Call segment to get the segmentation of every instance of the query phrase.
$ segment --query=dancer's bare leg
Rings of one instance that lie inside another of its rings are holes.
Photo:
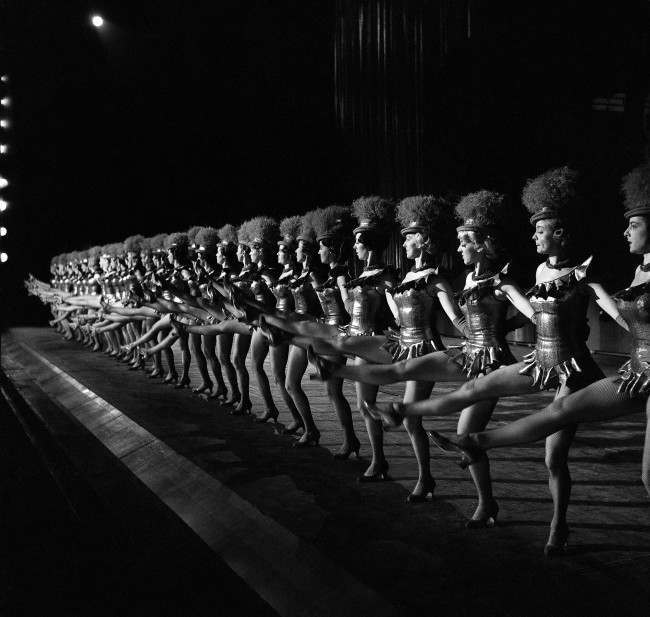
[[[225,397],[227,393],[227,389],[223,377],[221,366],[216,354],[216,345],[217,337],[213,335],[204,335],[202,338],[202,350],[211,371],[215,379],[217,386],[216,391],[209,397],[212,398]]]
[[[233,365],[236,371],[238,384],[241,397],[239,402],[235,409],[239,413],[247,413],[250,409],[252,405],[249,390],[249,374],[246,365],[246,359],[251,343],[251,335],[235,334],[233,338]]]
[[[301,424],[301,417],[295,404],[285,385],[286,379],[286,370],[290,348],[289,343],[285,342],[270,348],[271,367],[275,383],[279,390],[282,398],[292,417],[292,425]]]
[[[287,374],[285,382],[287,391],[294,402],[302,421],[288,425],[285,431],[289,434],[293,434],[303,427],[306,432],[317,433],[318,430],[314,422],[308,398],[302,388],[302,378],[308,365],[306,350],[291,344],[289,348],[289,353],[287,363]]]
[[[412,492],[413,496],[425,496],[429,492],[433,491],[434,481],[430,469],[430,455],[428,438],[423,428],[421,418],[407,417],[402,421],[412,443],[418,466],[418,480]],[[427,399],[431,394],[434,383],[421,381],[407,381],[406,384],[403,402],[408,404],[418,400]]]
[[[193,389],[194,393],[210,392],[212,388],[212,382],[208,373],[207,360],[203,353],[201,335],[192,333],[188,334],[189,342],[189,347],[191,354],[194,358],[202,381],[201,382],[198,387]]]
[[[260,393],[264,401],[265,407],[265,415],[277,417],[278,411],[272,396],[271,390],[268,378],[264,369],[264,363],[269,351],[269,342],[259,329],[255,329],[251,338],[251,356],[253,369]]]
[[[238,384],[236,372],[231,359],[231,355],[233,343],[233,334],[225,333],[217,337],[217,353],[219,361],[225,372],[230,386],[231,397],[224,402],[227,404],[233,404],[239,402],[241,396]]]
[[[362,404],[364,401],[370,404],[374,404],[376,400],[378,390],[378,386],[368,384],[356,381],[355,386],[356,392],[357,408],[362,414],[371,445],[372,457],[369,467],[365,470],[364,475],[369,476],[374,476],[386,471],[387,463],[383,448],[383,430],[381,422],[374,419],[362,411]],[[355,366],[360,366],[366,364],[366,361],[361,358],[355,358],[354,362]]]

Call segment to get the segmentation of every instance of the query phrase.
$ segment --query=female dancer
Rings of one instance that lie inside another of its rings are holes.
[[[515,361],[505,340],[507,330],[506,317],[508,301],[530,318],[533,311],[518,287],[506,278],[502,269],[504,258],[498,238],[507,216],[503,196],[489,191],[481,191],[464,196],[455,211],[464,223],[458,228],[459,250],[466,266],[473,266],[473,271],[467,277],[464,290],[460,297],[463,314],[451,300],[449,295],[440,295],[441,302],[449,317],[467,338],[462,347],[446,350],[439,348],[427,354],[403,359],[403,354],[396,354],[395,362],[389,365],[379,357],[375,358],[384,364],[334,368],[335,375],[376,385],[400,381],[454,381],[487,373],[504,364],[510,364]],[[493,519],[496,506],[492,497],[489,467],[485,464],[471,469],[479,497],[479,504],[468,525],[472,527],[485,526]],[[466,409],[461,418],[461,424],[476,426],[486,425],[496,401],[488,402]],[[408,211],[402,214],[402,223],[407,223],[411,215]],[[319,360],[318,364],[327,372],[333,368]],[[409,232],[409,225],[404,231]]]
[[[528,183],[523,192],[523,202],[532,214],[531,221],[535,226],[534,238],[539,253],[549,256],[536,271],[536,284],[528,295],[534,309],[537,328],[536,349],[521,362],[504,368],[480,379],[469,381],[454,393],[404,407],[385,409],[389,424],[404,416],[447,415],[504,395],[533,393],[542,389],[553,388],[558,399],[602,378],[602,373],[593,360],[586,344],[588,332],[586,311],[591,297],[614,319],[622,323],[618,310],[600,285],[586,281],[586,271],[590,260],[581,265],[577,264],[570,247],[570,233],[576,207],[576,173],[566,167],[549,171]],[[571,479],[568,467],[568,452],[577,427],[573,426],[549,437],[546,444],[546,464],[549,471],[549,485],[554,504],[554,511],[545,552],[553,555],[563,546],[568,528],[566,517],[571,488]],[[484,429],[472,429],[459,422],[458,434]]]
[[[277,242],[278,246],[277,259],[278,263],[283,269],[276,282],[271,289],[276,299],[275,313],[284,317],[291,315],[295,312],[295,304],[291,286],[296,279],[296,249],[297,239],[301,226],[301,216],[292,216],[284,219],[280,222],[280,231],[281,239]],[[289,393],[285,384],[286,380],[286,370],[289,354],[289,342],[284,340],[270,346],[271,365],[275,382],[286,405],[292,415],[292,422],[288,425],[287,430],[294,433],[293,427],[302,425],[301,417],[293,398]],[[270,419],[277,420],[277,409],[274,415],[268,413],[258,418],[258,422],[264,422]],[[259,328],[260,334],[264,335],[263,329]]]
[[[630,359],[621,366],[618,375],[602,379],[587,386],[577,392],[556,400],[541,411],[494,430],[462,435],[454,441],[435,433],[431,436],[442,449],[462,453],[465,461],[474,461],[483,457],[488,449],[532,442],[574,425],[585,422],[600,422],[645,410],[650,420],[648,397],[650,390],[650,272],[650,164],[646,163],[626,176],[623,181],[627,226],[624,234],[632,254],[643,255],[643,264],[636,269],[631,286],[613,296],[632,335]],[[650,496],[650,421],[646,428],[642,467],[642,481]],[[560,539],[559,550],[565,547],[569,532],[568,527]]]

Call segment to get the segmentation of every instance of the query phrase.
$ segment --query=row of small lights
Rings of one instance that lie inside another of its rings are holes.
[[[10,127],[10,122],[7,116],[8,109],[11,105],[11,99],[5,93],[0,100],[0,108],[3,114],[0,118],[0,127],[2,130],[0,145],[0,155],[5,156],[8,154],[9,148],[6,138],[6,133]],[[2,175],[0,175],[0,212],[4,212],[7,208],[9,204],[1,195],[1,191],[9,185],[9,181]],[[8,259],[8,255],[3,250],[0,254],[0,262],[5,263]],[[0,77],[0,82],[7,84],[9,81],[9,76],[5,74]],[[4,226],[0,226],[0,236],[3,237],[7,235],[7,228]]]
[[[10,123],[9,119],[6,115],[8,109],[11,105],[11,99],[5,94],[0,100],[0,105],[2,108],[3,115],[0,119],[0,129],[2,129],[2,139],[0,142],[0,156],[6,156],[10,150],[5,136],[10,127]],[[10,185],[7,178],[0,174],[0,212],[6,211],[9,205],[8,201],[2,197],[1,191]],[[99,15],[92,15],[90,19],[92,25],[96,28],[102,28],[104,24],[104,19]],[[3,251],[0,254],[0,262],[5,263],[8,259],[8,254]],[[0,237],[5,237],[8,229],[4,226],[0,226]],[[0,82],[7,84],[9,81],[9,76],[5,74],[0,77]]]

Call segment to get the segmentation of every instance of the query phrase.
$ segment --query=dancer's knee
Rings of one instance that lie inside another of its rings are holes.
[[[406,416],[403,421],[403,425],[409,435],[411,435],[417,432],[422,430],[422,420],[418,417]]]
[[[235,358],[233,358],[232,363],[236,370],[241,371],[245,370],[246,369],[245,362],[245,357],[235,356]]]
[[[301,381],[298,379],[288,377],[285,381],[285,388],[292,396],[297,394],[301,392]]]
[[[567,450],[562,447],[552,447],[547,449],[545,457],[545,464],[550,474],[553,475],[568,471],[568,463]]]
[[[650,497],[650,469],[643,469],[642,472],[641,478],[644,486],[649,497]]]

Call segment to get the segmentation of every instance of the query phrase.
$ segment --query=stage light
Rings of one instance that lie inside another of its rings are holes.
[[[0,119],[0,127],[4,129],[10,128],[9,127],[9,120],[4,118],[2,119]]]
[[[4,263],[7,262],[8,258],[8,254],[4,252],[0,253],[0,262]]]
[[[2,97],[4,98],[0,99],[0,104],[5,107],[10,107],[11,103],[11,99],[8,97]]]
[[[3,199],[0,199],[0,212],[2,212],[6,210],[8,206],[9,205],[7,201]]]
[[[0,144],[0,154],[7,154],[8,150],[8,145],[6,144]]]
[[[93,15],[91,19],[91,21],[92,25],[96,28],[101,28],[104,24],[104,19],[99,15]]]
[[[0,237],[3,237],[7,235],[7,231],[6,227],[2,226],[0,226]]]
[[[0,77],[0,81],[7,83],[9,80],[9,76],[5,74]]]
[[[0,176],[0,189],[3,188],[7,187],[9,184],[8,180],[2,176]]]

